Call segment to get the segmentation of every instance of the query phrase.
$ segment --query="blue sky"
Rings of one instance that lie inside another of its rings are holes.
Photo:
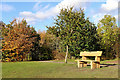
[[[61,8],[64,8],[74,6],[74,8],[78,10],[81,6],[81,8],[84,8],[85,12],[85,17],[89,17],[91,22],[94,22],[96,25],[100,19],[102,19],[105,14],[109,14],[117,18],[115,19],[118,19],[118,0],[106,0],[103,2],[87,2],[89,1],[80,2],[83,0],[63,0],[59,2],[49,2],[51,1],[47,2],[2,2],[2,8],[0,8],[0,10],[2,13],[2,21],[6,23],[7,24],[15,18],[19,19],[23,19],[23,18],[27,20],[28,24],[29,24],[34,27],[36,31],[41,30],[41,31],[46,30],[47,30],[46,26],[53,26],[54,24],[54,18],[56,18],[56,16],[60,11]],[[0,5],[1,7],[1,3]]]

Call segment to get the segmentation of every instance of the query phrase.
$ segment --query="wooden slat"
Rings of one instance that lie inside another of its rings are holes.
[[[80,67],[79,62],[80,61],[77,61],[78,67],[79,68]]]
[[[101,56],[102,55],[102,51],[93,51],[89,52],[85,51],[84,52],[80,52],[80,56]]]
[[[96,67],[99,68],[100,68],[100,62],[98,62],[97,64],[96,62]]]
[[[80,60],[78,61],[85,62],[92,62],[90,61],[94,62],[98,62],[100,61],[90,60]]]
[[[96,56],[95,59],[95,61],[99,61],[100,63],[100,56]]]
[[[87,58],[84,56],[82,56],[82,60],[86,60]]]
[[[95,69],[96,68],[96,64],[95,63],[91,61],[91,69]]]
[[[100,61],[90,60],[76,60],[74,61],[81,62],[91,62],[91,61],[95,62],[99,62]]]

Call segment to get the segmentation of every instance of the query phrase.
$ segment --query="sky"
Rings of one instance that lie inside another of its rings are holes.
[[[74,9],[79,10],[79,8],[80,8],[84,9],[85,17],[85,18],[89,17],[90,21],[96,24],[105,16],[103,15],[109,14],[113,16],[117,19],[117,23],[118,21],[118,1],[120,0],[103,0],[98,2],[98,1],[89,0],[84,0],[84,2],[81,0],[67,0],[53,1],[49,0],[45,2],[45,1],[42,0],[29,2],[29,1],[24,2],[24,0],[17,2],[18,1],[13,1],[7,0],[9,1],[5,1],[1,2],[0,7],[0,20],[1,18],[3,22],[7,24],[11,22],[15,18],[19,20],[24,19],[22,18],[26,19],[27,23],[35,28],[36,31],[40,30],[41,31],[47,30],[46,26],[53,26],[54,24],[54,20],[59,13],[61,8],[71,8],[69,7],[74,6]]]

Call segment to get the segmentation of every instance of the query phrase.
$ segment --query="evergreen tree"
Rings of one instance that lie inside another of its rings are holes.
[[[69,53],[71,53],[71,55],[78,56],[79,56],[80,51],[88,51],[97,50],[97,37],[96,33],[97,35],[96,26],[94,24],[89,21],[89,18],[85,19],[85,17],[84,10],[80,9],[79,11],[75,10],[74,11],[72,6],[70,9],[61,9],[60,13],[59,14],[58,16],[57,14],[57,19],[55,19],[55,26],[51,27],[46,27],[48,28],[48,32],[49,32],[56,35],[58,37],[62,40],[63,44],[63,46],[69,46],[65,48],[67,49],[68,47],[69,51]],[[65,50],[67,51],[68,51],[68,50]]]

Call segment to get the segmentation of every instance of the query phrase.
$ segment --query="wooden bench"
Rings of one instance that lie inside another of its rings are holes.
[[[84,52],[80,52],[80,56],[82,56],[82,60],[74,60],[77,61],[78,67],[78,68],[81,67],[86,67],[87,66],[87,62],[90,62],[91,68],[91,69],[100,68],[100,56],[102,55],[102,51],[93,51],[89,52],[85,51]],[[95,56],[95,60],[87,60],[86,56],[87,57],[88,56]]]

